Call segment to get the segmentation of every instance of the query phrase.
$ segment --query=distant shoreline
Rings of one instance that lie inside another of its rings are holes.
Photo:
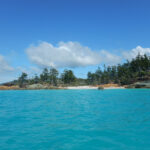
[[[99,86],[93,86],[88,85],[84,86],[72,86],[56,87],[46,87],[42,86],[44,87],[34,86],[31,88],[32,87],[21,88],[17,86],[0,86],[0,90],[45,90],[43,89],[48,90],[63,90],[61,89],[68,90],[82,90],[93,89],[98,90]],[[125,87],[121,86],[111,86],[107,85],[105,88],[105,85],[102,85],[102,89],[125,89]]]
[[[43,89],[48,90],[85,90],[92,89],[101,90],[105,89],[103,90],[112,89],[133,89],[142,88],[140,89],[148,88],[146,89],[150,88],[149,85],[149,83],[144,83],[146,84],[139,82],[141,83],[138,83],[130,85],[122,86],[118,84],[114,84],[112,83],[108,84],[96,85],[85,85],[81,86],[77,85],[72,86],[70,85],[52,86],[48,84],[36,84],[26,85],[26,87],[22,88],[21,88],[18,86],[12,86],[0,85],[0,90],[45,90]]]
[[[70,86],[65,89],[98,89],[98,87],[96,86]],[[104,89],[125,89],[125,87],[119,86],[121,87],[117,87],[113,86],[115,87],[111,86],[113,87],[104,87]]]

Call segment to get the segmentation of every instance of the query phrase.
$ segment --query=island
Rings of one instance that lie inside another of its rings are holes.
[[[60,74],[56,68],[44,68],[41,74],[37,75],[36,73],[34,77],[30,78],[29,79],[27,73],[23,72],[22,72],[21,76],[17,79],[12,81],[0,84],[0,90],[6,90],[39,89],[113,89],[134,88],[150,88],[150,57],[146,55],[147,54],[143,55],[138,54],[137,56],[130,61],[127,60],[127,61],[121,64],[111,66],[107,66],[105,65],[102,67],[98,67],[96,71],[94,73],[90,72],[87,73],[87,78],[77,78],[72,70],[66,69]]]

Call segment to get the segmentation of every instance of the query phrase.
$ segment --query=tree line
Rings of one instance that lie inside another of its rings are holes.
[[[28,79],[28,74],[23,72],[21,76],[14,82],[20,86],[18,87],[24,87],[29,84],[38,84],[36,83],[45,84],[49,84],[53,86],[57,86],[61,84],[61,85],[66,84],[73,84],[76,80],[76,78],[72,70],[64,70],[64,71],[59,78],[59,73],[57,69],[53,68],[47,69],[48,68],[44,68],[42,73],[38,76],[37,74],[32,78]]]
[[[64,85],[87,85],[85,84],[92,85],[99,85],[103,84],[114,83],[122,85],[128,85],[138,81],[150,80],[150,57],[146,55],[142,55],[138,54],[136,58],[134,58],[130,61],[126,61],[125,63],[112,66],[105,66],[101,69],[99,66],[97,69],[94,73],[90,72],[87,73],[87,77],[86,79],[78,78],[75,76],[72,70],[64,70],[64,72],[59,75],[59,74],[58,70],[54,68],[49,68],[51,69],[44,68],[42,73],[38,76],[39,75],[36,75],[32,78],[29,79],[27,74],[26,73],[22,73],[22,74],[18,79],[14,81],[14,85],[15,83],[21,87],[23,87],[28,84],[35,84],[39,83],[44,84],[49,84],[53,86]]]
[[[107,68],[104,64],[104,68],[102,71],[100,67],[95,71],[95,73],[88,72],[87,79],[88,84],[101,84],[116,83],[122,85],[128,85],[136,82],[139,81],[149,80],[150,78],[150,57],[145,54],[146,55],[142,55],[138,54],[136,58],[134,58],[130,61],[126,61],[125,63],[112,66],[107,66]]]

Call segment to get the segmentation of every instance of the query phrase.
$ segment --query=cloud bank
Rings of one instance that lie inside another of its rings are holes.
[[[102,50],[96,51],[93,50],[88,47],[84,46],[77,42],[59,42],[57,46],[52,45],[51,43],[46,42],[42,42],[37,45],[33,45],[26,49],[26,54],[27,52],[28,57],[33,63],[37,65],[38,66],[33,66],[31,65],[25,68],[21,66],[15,67],[13,67],[9,64],[4,56],[0,55],[0,83],[13,80],[13,79],[18,77],[18,75],[22,72],[26,72],[31,76],[36,73],[40,73],[41,71],[41,67],[52,67],[61,68],[63,69],[68,67],[72,68],[77,67],[83,67],[95,65],[100,65],[104,64],[109,65],[115,65],[122,62],[123,61],[128,60],[130,61],[131,59],[136,57],[139,53],[142,55],[146,54],[150,57],[150,48],[144,48],[140,46],[137,46],[137,47],[130,50],[125,50],[121,52],[117,55],[113,54],[110,52],[106,50]]]
[[[5,59],[4,56],[0,55],[0,73],[3,73],[13,71],[14,69],[15,68],[11,67]]]
[[[14,68],[13,67],[9,65],[4,56],[0,55],[0,83],[7,82],[5,81],[10,81],[14,79]]]
[[[30,46],[26,51],[28,56],[31,61],[39,66],[44,67],[54,67],[58,68],[65,67],[82,67],[86,66],[95,65],[102,63],[107,63],[111,64],[112,63],[119,63],[121,60],[122,59],[118,56],[112,54],[104,50],[98,51],[91,50],[90,48],[83,46],[80,43],[76,42],[66,42],[68,43],[63,42],[59,42],[58,45],[59,46],[54,46],[50,43],[46,42],[41,42],[39,45],[35,46]]]
[[[150,56],[150,48],[142,48],[141,46],[137,46],[137,47],[129,51],[125,51],[121,54],[123,54],[123,58],[128,59],[126,60],[131,60],[131,59],[136,57],[138,54],[142,55],[146,54],[146,55]]]

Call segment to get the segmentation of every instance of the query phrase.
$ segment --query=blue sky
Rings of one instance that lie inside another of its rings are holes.
[[[150,23],[150,0],[73,0],[0,0],[0,66],[1,64],[0,73],[0,82],[10,80],[17,77],[21,71],[29,71],[29,74],[37,70],[37,72],[43,67],[52,64],[61,70],[68,67],[73,68],[77,76],[85,77],[88,70],[94,71],[96,67],[104,63],[108,64],[119,63],[123,60],[132,58],[137,52],[150,53],[150,29],[149,31]],[[83,55],[79,55],[78,46],[83,50]],[[97,54],[101,56],[96,58],[99,61],[95,61],[94,58]],[[58,54],[60,52],[62,53],[57,59],[56,50]],[[70,52],[66,53],[65,49],[69,49]],[[41,51],[43,51],[44,56],[41,55]],[[41,44],[42,49],[38,49]],[[83,56],[83,62],[80,60]],[[66,60],[69,56],[70,60]],[[43,46],[48,46],[48,49]],[[37,55],[33,56],[35,52]],[[64,44],[60,44],[61,41]]]

